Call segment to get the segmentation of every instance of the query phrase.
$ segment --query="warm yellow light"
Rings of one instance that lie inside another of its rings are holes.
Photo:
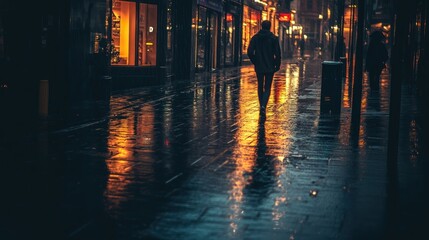
[[[147,42],[146,45],[149,46],[153,46],[153,43],[151,42]]]
[[[268,5],[267,3],[260,0],[254,0],[254,2],[261,4],[265,6]]]
[[[310,196],[312,197],[316,197],[318,194],[318,190],[310,190]]]

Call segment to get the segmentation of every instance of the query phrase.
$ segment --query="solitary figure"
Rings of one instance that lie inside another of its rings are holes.
[[[304,60],[305,48],[305,41],[303,36],[299,41],[300,56],[302,60],[303,58]]]
[[[260,114],[264,116],[266,112],[266,108],[270,95],[271,87],[274,73],[280,69],[281,58],[281,54],[279,42],[278,37],[271,32],[270,33],[271,22],[266,20],[261,23],[262,29],[256,34],[251,38],[250,44],[247,53],[251,61],[254,65],[257,77],[258,83],[258,96],[260,108]]]
[[[380,74],[385,65],[388,58],[388,53],[385,46],[383,42],[384,38],[385,38],[382,32],[378,31],[374,31],[370,36],[370,41],[368,47],[366,59],[366,64],[365,66],[369,76],[370,89],[373,91],[378,91],[379,89]]]

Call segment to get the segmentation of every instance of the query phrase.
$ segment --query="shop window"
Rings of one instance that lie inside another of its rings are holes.
[[[157,30],[157,5],[151,4],[137,4],[134,2],[115,0],[112,4],[112,38],[113,50],[111,60],[112,65],[139,66],[156,66]]]
[[[234,50],[235,44],[235,21],[234,17],[231,13],[227,13],[226,16],[226,38],[225,57],[225,63],[230,65],[233,64],[234,60],[234,56],[235,48]]]
[[[173,2],[174,1],[170,0],[169,1],[167,9],[167,29],[166,27],[167,33],[167,40],[166,59],[168,63],[172,63],[173,59],[173,23],[172,18],[173,18],[172,14],[173,8]]]
[[[207,17],[207,12],[206,8],[200,7],[199,6],[198,15],[197,37],[197,42],[196,63],[196,67],[199,69],[205,69],[206,65],[206,55],[207,29],[207,24],[208,26]]]
[[[261,16],[261,12],[251,8],[245,5],[244,7],[243,5],[243,25],[242,46],[243,46],[242,50],[244,54],[247,54],[247,49],[250,42],[251,37],[257,33],[260,29]]]

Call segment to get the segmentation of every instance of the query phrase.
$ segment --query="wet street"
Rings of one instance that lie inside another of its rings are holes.
[[[280,71],[275,75],[266,118],[260,118],[257,94],[257,83],[252,65],[198,74],[195,80],[174,82],[159,86],[116,92],[111,98],[108,112],[86,122],[26,135],[22,138],[2,140],[0,147],[3,168],[0,239],[9,239],[280,239],[426,239],[429,213],[429,171],[427,136],[423,136],[419,125],[420,117],[411,87],[403,86],[399,155],[396,173],[387,168],[387,150],[389,107],[389,71],[383,71],[380,93],[370,92],[365,76],[363,91],[361,125],[358,139],[353,139],[350,134],[351,106],[351,83],[344,79],[340,116],[320,114],[321,60],[288,60],[283,63]]]

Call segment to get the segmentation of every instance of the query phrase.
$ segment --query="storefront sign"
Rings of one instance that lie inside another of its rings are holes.
[[[197,0],[197,4],[198,4],[205,7],[215,10],[219,12],[223,12],[223,6],[222,1],[214,0]]]
[[[279,13],[279,17],[278,18],[279,22],[290,22],[291,20],[291,13]]]

